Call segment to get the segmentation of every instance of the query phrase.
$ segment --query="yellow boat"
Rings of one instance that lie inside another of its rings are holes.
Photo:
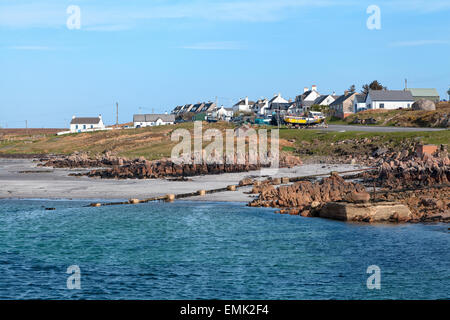
[[[291,116],[286,116],[285,115],[284,120],[288,125],[317,125],[322,123],[323,121],[324,123],[324,119],[318,118],[303,117]]]
[[[302,125],[318,125],[324,122],[325,118],[321,113],[317,112],[308,112],[308,117],[292,116],[286,116],[284,117],[284,121],[289,125],[297,126]]]

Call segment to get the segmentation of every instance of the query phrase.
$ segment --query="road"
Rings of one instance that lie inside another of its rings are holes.
[[[419,132],[438,131],[447,130],[445,129],[439,128],[409,127],[388,127],[374,126],[352,125],[328,125],[328,128],[320,128],[320,130],[337,132],[342,131],[354,131],[377,132]]]

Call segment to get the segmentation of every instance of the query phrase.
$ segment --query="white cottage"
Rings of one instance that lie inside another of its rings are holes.
[[[410,91],[400,90],[369,90],[368,94],[365,101],[366,107],[368,109],[386,109],[390,110],[397,109],[402,109],[411,108],[412,104],[414,103],[414,99]]]
[[[133,119],[134,127],[136,128],[152,126],[168,125],[176,123],[175,122],[175,115],[173,114],[134,114]]]
[[[243,99],[242,99],[237,103],[233,106],[233,111],[236,112],[251,112],[251,110],[253,107],[255,103],[254,101],[249,101],[248,97],[247,97]]]
[[[230,120],[233,116],[234,113],[232,108],[226,108],[222,105],[220,108],[218,107],[214,110],[213,110],[211,114],[213,118],[220,120]]]
[[[102,116],[100,115],[97,117],[79,117],[73,116],[71,121],[70,124],[70,132],[73,133],[80,132],[84,132],[100,130],[105,130],[105,126],[102,120]]]

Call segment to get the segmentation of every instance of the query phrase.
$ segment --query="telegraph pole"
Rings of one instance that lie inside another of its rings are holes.
[[[118,114],[119,110],[118,112],[119,109],[118,102],[116,102],[116,125],[118,126],[119,125]]]

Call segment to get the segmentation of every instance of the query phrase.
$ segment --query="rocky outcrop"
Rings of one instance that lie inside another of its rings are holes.
[[[450,185],[449,187],[437,188],[425,188],[403,192],[389,191],[376,196],[377,200],[384,201],[395,201],[400,202],[408,206],[412,213],[412,218],[409,222],[450,222]]]
[[[389,159],[381,164],[378,175],[377,181],[380,186],[395,189],[416,186],[431,186],[436,185],[449,184],[450,178],[450,160],[446,151],[443,151],[434,155],[424,154],[420,157],[406,153],[400,155],[394,159]]]
[[[436,110],[436,106],[434,102],[429,100],[424,99],[420,99],[412,104],[411,108],[416,111],[420,110],[425,111],[434,111]]]
[[[323,181],[313,183],[309,181],[300,181],[288,186],[281,186],[276,189],[271,185],[263,185],[259,187],[254,187],[255,191],[260,191],[259,197],[248,205],[255,206],[290,208],[295,208],[297,214],[307,210],[316,210],[326,203],[346,199],[350,201],[359,201],[367,199],[368,195],[365,191],[364,186],[356,183],[347,182],[341,177],[333,173],[331,176],[322,180]],[[354,200],[355,196],[359,199]]]
[[[59,168],[87,168],[91,167],[98,168],[84,174],[72,174],[77,176],[84,175],[91,177],[126,179],[130,178],[145,179],[172,177],[184,177],[200,175],[228,173],[235,172],[244,172],[261,169],[270,165],[256,164],[250,164],[246,158],[245,164],[220,164],[216,163],[184,164],[178,164],[166,159],[154,161],[149,161],[142,157],[134,160],[130,160],[108,154],[91,158],[87,154],[79,153],[69,156],[61,157],[56,157],[47,159],[43,166],[49,166]],[[281,153],[279,161],[280,167],[291,167],[302,164],[301,160],[297,157]]]
[[[345,221],[364,222],[409,222],[412,218],[412,214],[410,210],[406,205],[396,202],[359,203],[361,204],[346,202],[330,202],[321,208],[318,215],[319,217]]]
[[[58,168],[87,168],[98,167],[121,166],[132,162],[126,158],[124,158],[113,155],[109,152],[105,152],[104,154],[94,157],[90,157],[87,153],[82,153],[76,152],[68,156],[56,156],[45,158],[41,158],[40,161],[43,162],[40,166],[44,166]]]

